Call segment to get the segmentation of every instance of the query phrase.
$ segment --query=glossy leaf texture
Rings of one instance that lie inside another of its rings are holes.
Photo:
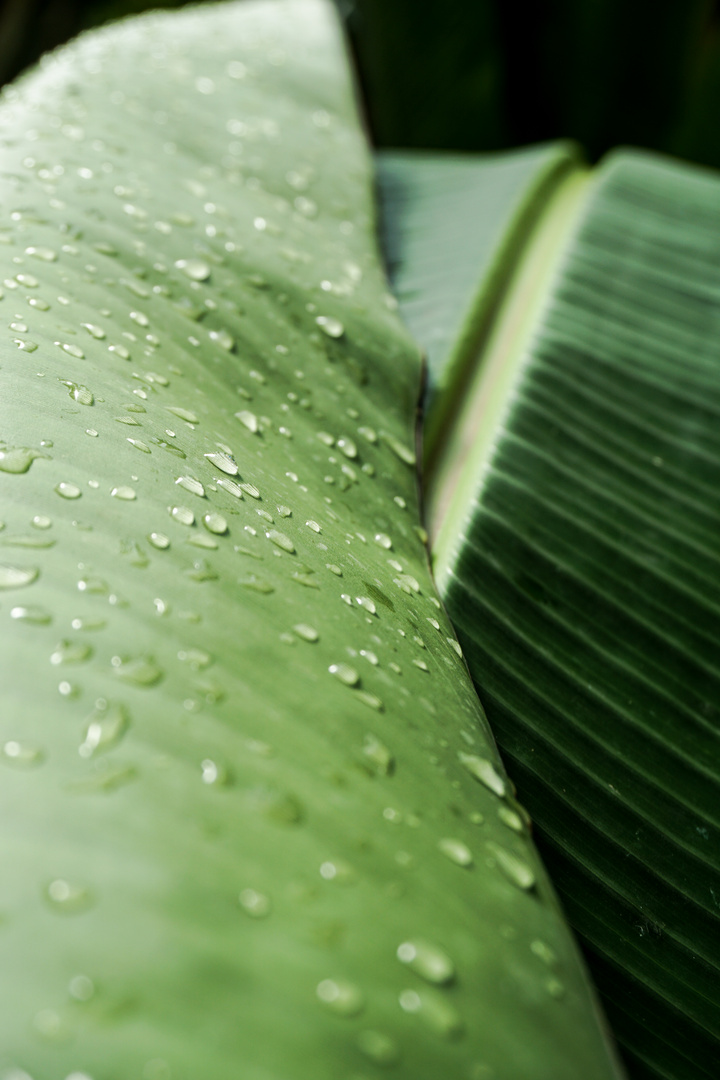
[[[718,523],[720,368],[718,337],[720,181],[715,174],[639,153],[617,152],[589,180],[580,174],[545,212],[561,229],[537,225],[478,362],[473,394],[490,403],[478,425],[472,400],[464,403],[464,430],[476,439],[462,459],[454,447],[432,479],[429,503],[436,511],[434,563],[440,587],[508,768],[536,823],[538,840],[570,920],[578,932],[632,1077],[698,1080],[716,1075],[720,1044],[720,848],[720,743],[718,722],[720,610]],[[487,389],[503,369],[500,395]],[[523,275],[534,260],[535,281],[529,286]],[[404,272],[420,281],[422,266]],[[568,196],[569,215],[557,213]]]
[[[388,1074],[406,1078],[601,1080],[619,1075],[578,952],[535,851],[431,579],[419,516],[414,444],[420,355],[395,314],[376,248],[371,162],[357,117],[344,46],[331,6],[311,0],[282,0],[143,17],[85,37],[4,93],[2,101],[2,410],[0,571],[2,824],[0,1074],[8,1078],[335,1080]]]

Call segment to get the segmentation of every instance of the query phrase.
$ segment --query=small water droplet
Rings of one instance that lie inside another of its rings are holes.
[[[414,450],[411,446],[400,441],[393,435],[383,430],[380,434],[383,441],[396,456],[400,460],[410,467],[416,465],[416,455]]]
[[[400,1060],[400,1050],[396,1042],[391,1036],[377,1030],[367,1029],[360,1032],[357,1039],[358,1048],[375,1064],[382,1066],[392,1066]]]
[[[327,670],[345,685],[350,687],[354,687],[358,685],[360,681],[360,677],[357,671],[349,665],[345,663],[331,664]]]
[[[329,337],[335,339],[339,339],[345,334],[345,327],[341,321],[333,317],[320,315],[316,317],[315,321],[320,330]]]
[[[427,981],[437,985],[444,985],[452,981],[455,976],[455,970],[453,962],[445,952],[437,946],[421,940],[404,941],[397,949],[397,956],[400,961],[408,966]]]
[[[373,774],[381,776],[392,776],[395,769],[395,760],[394,756],[387,746],[374,735],[370,733],[365,736],[361,754],[361,761],[365,768]]]
[[[458,758],[461,763],[472,776],[501,798],[505,796],[507,790],[505,781],[490,761],[481,757],[459,751]]]
[[[317,996],[324,1006],[337,1015],[347,1017],[354,1017],[363,1011],[365,1004],[365,999],[361,990],[354,984],[344,980],[324,979],[316,987]]]
[[[196,425],[200,422],[196,414],[189,410],[178,406],[166,406],[167,411],[171,412],[172,414],[190,424]]]
[[[0,758],[4,763],[22,768],[31,768],[40,765],[44,759],[44,753],[39,747],[14,740],[9,740],[3,745]]]
[[[203,524],[210,533],[217,535],[222,535],[228,532],[228,523],[224,516],[217,512],[208,512],[203,517]]]
[[[81,323],[81,325],[91,336],[97,340],[104,340],[106,337],[106,332],[100,327],[91,323]]]
[[[232,335],[225,329],[219,330],[211,330],[208,335],[211,341],[218,346],[228,352],[232,352],[234,350],[236,343]]]
[[[63,640],[56,647],[50,657],[51,664],[56,665],[60,665],[70,663],[80,663],[89,659],[92,654],[92,647],[84,643]]]
[[[84,740],[79,749],[80,756],[87,758],[91,757],[96,753],[103,752],[112,748],[122,739],[129,726],[129,720],[125,709],[121,704],[114,702],[107,702],[102,698],[97,704],[87,723]]]
[[[7,565],[0,565],[0,589],[23,587],[32,583],[36,580],[39,575],[38,568],[18,567]]]
[[[401,1008],[406,1012],[417,1015],[436,1036],[448,1039],[456,1039],[463,1034],[464,1026],[456,1009],[447,999],[436,991],[427,991],[403,990],[400,995],[399,1000]]]
[[[169,508],[169,511],[174,520],[183,525],[188,526],[192,526],[195,521],[195,516],[192,510],[188,508],[179,506],[174,506]]]
[[[356,445],[351,438],[343,437],[337,440],[337,447],[347,458],[354,459],[357,457],[358,453]]]
[[[211,275],[211,269],[208,264],[199,259],[192,258],[188,259],[180,259],[175,261],[175,267],[191,280],[199,282],[203,282],[209,279]]]
[[[200,497],[205,497],[205,489],[202,483],[198,480],[189,476],[181,476],[176,478],[175,483],[187,491]]]
[[[337,576],[342,578],[343,574],[342,568],[335,564],[326,564],[326,568],[331,572]]]
[[[32,526],[38,529],[49,529],[52,525],[52,519],[45,515],[35,515],[31,521]]]
[[[537,881],[533,870],[527,863],[502,847],[488,840],[486,846],[502,872],[508,880],[522,890],[527,891],[534,889]]]
[[[54,250],[47,247],[39,246],[30,246],[25,248],[25,253],[42,261],[47,262],[53,262],[57,260],[57,254]]]
[[[294,633],[303,640],[307,642],[314,643],[319,640],[319,634],[317,630],[308,624],[301,623],[293,626]]]
[[[127,485],[119,485],[111,489],[111,496],[124,501],[132,501],[136,499],[136,493],[134,489]]]
[[[160,550],[166,550],[170,545],[171,541],[165,534],[158,532],[151,532],[147,538],[151,545]]]
[[[69,343],[55,342],[55,344],[59,346],[68,354],[78,359],[85,359],[85,354],[81,348],[73,344]]]
[[[375,603],[370,598],[363,596],[359,597],[356,597],[356,603],[372,615],[376,615],[377,611]]]
[[[356,689],[352,692],[357,699],[367,706],[378,712],[384,712],[384,704],[382,700],[374,694],[362,689]]]
[[[235,413],[235,417],[240,420],[243,425],[252,433],[257,433],[259,429],[258,417],[252,412],[248,410],[242,410]]]
[[[59,482],[54,489],[56,493],[65,499],[72,500],[80,498],[82,493],[80,488],[75,484],[68,482]]]
[[[79,974],[70,979],[68,986],[68,992],[73,999],[79,1002],[87,1002],[95,995],[95,987],[93,982],[87,975]]]
[[[525,828],[522,817],[508,806],[503,805],[498,808],[498,817],[507,827],[517,833],[523,833]]]
[[[291,539],[286,535],[274,529],[266,531],[266,538],[278,547],[291,554],[295,552],[295,547]]]
[[[473,864],[473,856],[469,848],[460,840],[453,838],[442,838],[438,843],[438,847],[441,852],[453,862],[462,867],[471,867]]]
[[[36,625],[48,625],[52,620],[52,615],[44,608],[34,605],[27,606],[17,606],[12,608],[10,612],[11,618],[21,621]]]
[[[374,538],[375,542],[381,547],[386,550],[392,549],[393,545],[391,538],[387,535],[383,533],[377,533]]]
[[[111,662],[116,676],[125,682],[142,687],[151,687],[158,683],[163,677],[163,672],[157,665],[152,657],[142,656],[125,660],[118,656],[114,656]]]
[[[272,906],[269,898],[266,894],[251,888],[244,888],[239,895],[239,902],[244,911],[253,918],[265,918],[271,911]]]
[[[540,959],[544,963],[549,966],[554,966],[557,962],[557,956],[552,948],[540,939],[535,939],[530,943],[530,948],[534,955]]]
[[[72,883],[64,879],[59,878],[52,881],[48,886],[46,892],[46,897],[54,910],[64,913],[71,914],[80,913],[88,909],[92,902],[92,898],[88,889],[76,883]]]
[[[424,660],[413,658],[412,663],[420,670],[424,672],[429,672],[429,668],[427,664]]]
[[[201,774],[202,782],[207,785],[221,787],[227,786],[230,782],[230,776],[228,770],[222,765],[212,759],[206,758],[201,763]]]

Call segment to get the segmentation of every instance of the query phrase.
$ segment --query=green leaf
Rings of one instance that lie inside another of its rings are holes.
[[[371,164],[357,118],[342,40],[328,4],[290,1],[225,5],[132,21],[86,37],[9,90],[2,101],[3,298],[1,498],[2,822],[0,1071],[11,1078],[294,1080],[374,1077],[385,1066],[405,1078],[599,1080],[620,1075],[577,951],[536,853],[430,577],[418,508],[414,425],[421,370],[419,353],[393,312],[375,244]]]
[[[545,211],[497,317],[452,436],[472,444],[462,460],[452,442],[432,477],[434,563],[440,586],[509,769],[536,823],[540,846],[586,954],[633,1077],[685,1080],[715,1076],[720,1046],[718,911],[720,907],[718,701],[718,511],[720,390],[717,317],[720,184],[717,175],[627,151],[608,158],[590,181],[582,179]]]

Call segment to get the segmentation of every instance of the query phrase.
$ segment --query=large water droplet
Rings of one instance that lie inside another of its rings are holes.
[[[428,982],[438,985],[443,985],[452,981],[455,975],[455,970],[453,962],[445,952],[437,946],[422,940],[405,941],[397,948],[397,956],[400,961],[408,966]]]
[[[114,656],[111,661],[116,676],[126,682],[137,686],[146,687],[152,687],[163,678],[163,672],[157,665],[152,657],[142,656],[125,660],[118,656]]]
[[[156,548],[160,550],[166,550],[170,545],[171,541],[165,534],[158,532],[153,532],[148,535],[148,541]]]
[[[129,725],[129,719],[123,706],[119,703],[100,700],[90,717],[86,729],[84,741],[79,748],[80,757],[88,758],[99,752],[108,750],[115,746],[123,737]]]
[[[36,568],[20,567],[5,565],[0,565],[0,589],[12,588],[16,588],[28,585],[35,581],[39,575],[39,570]]]
[[[243,490],[238,483],[225,477],[222,477],[216,481],[218,487],[226,491],[238,499],[243,499]]]
[[[214,452],[203,455],[216,467],[231,477],[238,474],[238,466],[231,456],[225,453]]]
[[[506,783],[502,776],[498,773],[493,764],[488,760],[475,755],[469,754],[459,750],[458,757],[461,763],[473,777],[500,797],[504,797],[506,793]]]
[[[326,1008],[338,1015],[346,1017],[354,1017],[364,1010],[365,998],[359,987],[352,983],[345,980],[325,979],[316,986],[316,993],[318,998]]]
[[[187,491],[200,497],[205,497],[205,489],[202,483],[198,480],[189,476],[181,476],[176,478],[175,483]]]
[[[136,499],[136,493],[134,489],[127,485],[120,485],[115,487],[111,491],[111,496],[124,501],[132,501]]]
[[[28,471],[33,461],[38,458],[46,458],[49,456],[43,453],[24,447],[3,447],[0,451],[0,471],[12,474],[23,474]]]
[[[224,516],[217,512],[209,512],[203,516],[203,524],[208,531],[213,534],[220,535],[227,533],[228,529],[228,523]]]
[[[178,269],[186,276],[194,281],[201,282],[208,280],[211,274],[211,269],[207,263],[195,258],[176,260],[174,265]]]
[[[169,511],[174,520],[185,526],[192,526],[195,521],[195,516],[192,510],[188,508],[179,506],[169,507]]]
[[[536,878],[533,870],[526,862],[502,847],[492,842],[487,842],[486,847],[507,879],[519,888],[526,891],[532,890],[536,884]]]

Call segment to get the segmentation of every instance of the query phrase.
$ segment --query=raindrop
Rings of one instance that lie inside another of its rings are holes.
[[[235,417],[240,420],[243,425],[252,433],[257,433],[259,429],[258,419],[255,414],[248,410],[242,410],[236,413],[235,412]]]
[[[91,323],[81,323],[81,326],[94,338],[98,340],[104,340],[106,337],[106,332],[100,327]]]
[[[4,745],[0,754],[0,759],[7,764],[23,768],[31,768],[40,765],[44,758],[44,753],[39,747],[27,744],[14,740],[9,740]]]
[[[463,1033],[464,1027],[461,1019],[455,1008],[447,999],[436,992],[424,990],[419,992],[414,990],[406,990],[400,993],[399,1001],[401,1008],[408,1013],[415,1014],[422,1020],[433,1033],[442,1038],[453,1039],[460,1037]]]
[[[11,474],[23,474],[28,471],[33,461],[38,458],[47,458],[47,455],[31,449],[23,447],[3,447],[0,451],[0,471]]]
[[[370,1029],[359,1032],[357,1040],[358,1049],[374,1063],[380,1066],[392,1066],[400,1059],[400,1050],[395,1040],[387,1034]]]
[[[165,534],[158,532],[151,532],[147,538],[151,545],[160,550],[166,550],[170,545],[171,541]]]
[[[452,981],[455,976],[455,969],[452,960],[442,949],[428,942],[419,940],[403,942],[397,949],[397,956],[400,961],[408,966],[428,982],[438,985],[444,985]]]
[[[218,469],[230,476],[235,476],[238,472],[238,467],[232,457],[225,453],[206,453],[204,456]]]
[[[344,437],[337,440],[337,447],[348,459],[356,459],[358,452],[355,443],[349,438]]]
[[[195,521],[195,516],[192,510],[188,508],[179,506],[169,507],[169,511],[174,520],[186,526],[192,526]]]
[[[355,689],[353,692],[356,698],[364,704],[378,712],[384,712],[384,705],[381,699],[368,691]]]
[[[393,546],[391,538],[387,535],[383,533],[377,533],[374,538],[375,542],[381,547],[386,550],[390,550]]]
[[[549,966],[554,966],[557,962],[557,957],[552,948],[540,939],[536,939],[531,942],[530,948],[533,954]]]
[[[377,610],[375,604],[370,598],[362,596],[360,597],[356,597],[356,603],[367,611],[372,615],[377,615]]]
[[[224,477],[222,477],[216,482],[218,487],[226,491],[238,499],[243,499],[243,491],[239,484],[231,480]]]
[[[226,351],[231,352],[234,350],[236,344],[235,340],[227,330],[222,329],[218,331],[212,330],[209,333],[209,337],[212,342]]]
[[[69,396],[79,404],[86,406],[92,406],[94,403],[94,396],[88,387],[80,384],[76,384],[65,380],[61,380],[65,386],[69,387],[70,391]]]
[[[133,685],[144,687],[151,687],[158,683],[163,677],[163,672],[151,657],[142,656],[126,660],[122,660],[120,656],[114,656],[111,661],[116,676],[124,681]]]
[[[6,565],[0,565],[0,589],[15,588],[28,585],[35,581],[39,575],[39,571],[37,568],[17,567]]]
[[[225,767],[208,758],[201,761],[201,774],[202,782],[207,785],[220,787],[227,786],[230,781],[229,773]]]
[[[391,751],[374,734],[366,734],[361,752],[361,760],[364,766],[375,775],[386,776],[391,776],[395,768],[395,758]]]
[[[86,644],[64,640],[58,644],[50,657],[50,663],[56,666],[69,663],[80,663],[84,662],[90,658],[92,654],[92,647]]]
[[[461,763],[472,776],[501,798],[506,795],[506,782],[489,760],[459,751],[458,756]]]
[[[265,533],[265,535],[274,545],[291,554],[295,552],[295,547],[291,539],[286,535],[276,530],[272,529]]]
[[[357,671],[347,664],[343,663],[329,665],[328,671],[346,686],[353,687],[357,686],[360,681],[360,677]]]
[[[425,672],[429,672],[429,668],[427,664],[424,660],[413,658],[412,663],[419,669]]]
[[[319,1000],[331,1011],[340,1016],[351,1017],[358,1015],[364,1009],[365,999],[361,990],[354,984],[344,980],[324,979],[316,986],[316,993]]]
[[[124,501],[132,501],[136,499],[136,492],[132,487],[125,485],[120,485],[115,487],[111,491],[111,496]]]
[[[487,842],[486,847],[495,860],[499,868],[508,880],[520,889],[527,891],[532,890],[536,884],[536,878],[533,870],[527,863],[502,847],[492,842]]]
[[[176,260],[174,265],[178,269],[193,281],[202,282],[208,280],[211,274],[211,268],[204,262],[198,259],[182,259]]]
[[[181,476],[176,478],[175,483],[187,491],[200,497],[205,497],[205,489],[202,483],[193,477],[187,476]]]
[[[322,531],[322,528],[316,521],[312,520],[307,520],[305,523],[307,527],[319,535]]]
[[[520,815],[507,806],[503,805],[498,810],[498,816],[505,825],[516,833],[523,833],[525,828],[524,823]]]
[[[450,637],[446,637],[446,640],[460,658],[462,658],[463,654],[462,649],[459,643],[456,639]]]
[[[32,526],[39,529],[49,529],[52,525],[52,519],[45,515],[35,515],[31,522]]]
[[[339,577],[343,577],[343,572],[341,568],[335,564],[326,564],[326,568],[335,575]]]
[[[21,606],[13,607],[10,612],[11,618],[21,621],[36,625],[48,625],[52,620],[52,615],[45,609],[39,606],[31,605],[33,606]]]
[[[329,337],[335,339],[341,338],[345,332],[345,328],[342,322],[335,318],[321,315],[316,317],[315,321],[318,327]]]
[[[298,637],[307,642],[314,643],[319,640],[319,634],[317,630],[308,624],[301,623],[295,625],[292,629]]]
[[[277,789],[268,787],[259,787],[250,790],[247,794],[251,806],[260,812],[267,818],[278,824],[285,825],[291,825],[300,823],[304,814],[301,804],[295,796]]]
[[[79,974],[73,977],[68,984],[68,992],[73,999],[80,1002],[85,1002],[90,1000],[95,994],[95,987],[93,981],[86,975]]]
[[[80,498],[82,493],[80,488],[76,485],[69,482],[59,482],[54,489],[56,493],[65,499],[72,500]]]
[[[239,485],[243,492],[248,495],[253,499],[260,500],[261,496],[259,490],[252,484],[248,482],[244,482]]]
[[[204,515],[202,520],[205,527],[211,534],[222,535],[228,532],[228,525],[227,521],[223,515],[217,512],[211,512]]]
[[[54,342],[59,346],[68,354],[78,359],[85,359],[85,354],[78,346],[68,343]]]
[[[409,466],[414,466],[416,463],[416,456],[414,450],[408,445],[400,441],[393,435],[383,431],[381,435],[384,442],[399,459]]]
[[[191,411],[178,406],[166,406],[167,410],[180,419],[185,421],[190,424],[199,424],[199,418]]]
[[[108,750],[115,746],[123,737],[129,725],[128,715],[120,703],[105,702],[102,698],[96,705],[95,709],[88,722],[83,743],[79,747],[80,756],[88,758],[99,752]]]
[[[409,595],[413,593],[418,594],[420,593],[420,586],[416,579],[411,575],[406,573],[401,573],[392,581],[403,591]]]
[[[269,594],[275,592],[275,587],[267,581],[258,577],[253,574],[246,574],[237,579],[239,584],[244,587],[261,594]]]
[[[246,888],[241,891],[239,895],[239,902],[244,911],[253,918],[264,918],[271,912],[271,901],[267,895],[252,888]]]
[[[57,260],[57,253],[53,250],[47,247],[37,246],[30,246],[25,249],[25,253],[38,259],[45,262],[53,262]]]
[[[453,838],[442,838],[438,843],[438,849],[448,858],[453,862],[462,867],[472,867],[474,859],[470,850],[461,840]]]
[[[46,897],[54,910],[64,913],[71,914],[83,912],[91,905],[92,899],[88,890],[84,887],[59,878],[52,881],[48,886],[46,892]]]

